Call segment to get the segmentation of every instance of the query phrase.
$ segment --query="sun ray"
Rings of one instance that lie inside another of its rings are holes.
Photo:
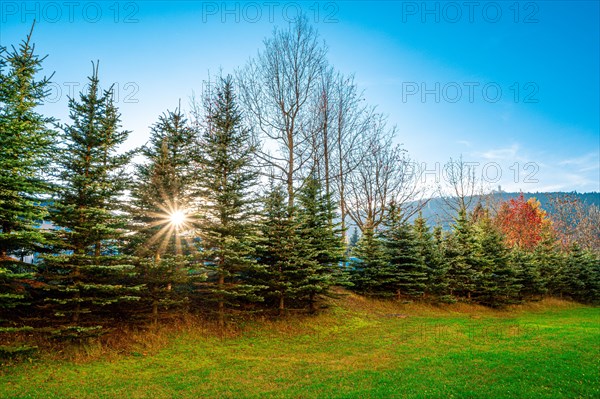
[[[147,247],[150,247],[160,241],[168,241],[169,239],[169,230],[168,226],[163,226],[163,227],[154,233],[145,243]],[[160,248],[164,246],[162,245],[163,244],[159,245],[159,254],[160,252]],[[147,252],[150,252],[150,248],[146,248]]]
[[[151,221],[145,225],[147,229],[154,230],[150,238],[146,239],[146,252],[154,252],[161,256],[170,251],[174,255],[179,255],[185,252],[193,251],[196,244],[189,234],[194,228],[193,219],[188,216],[192,212],[185,206],[185,202],[171,197],[161,189],[160,195],[161,199],[153,204],[156,210],[147,214]]]
[[[164,254],[166,249],[168,246],[170,241],[171,241],[175,228],[173,225],[169,225],[164,238],[160,244],[158,251],[160,254]]]
[[[170,221],[174,226],[178,228],[180,226],[186,221],[186,216],[184,212],[180,210],[178,210],[170,214]]]

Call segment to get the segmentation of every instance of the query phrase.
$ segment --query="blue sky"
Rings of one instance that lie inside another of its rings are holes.
[[[18,43],[26,35],[34,18],[38,20],[33,37],[39,54],[48,54],[44,72],[54,74],[50,100],[44,111],[67,121],[67,93],[82,88],[91,70],[91,60],[100,60],[100,78],[104,86],[115,83],[124,126],[133,131],[127,147],[145,144],[150,126],[164,110],[175,108],[180,100],[186,107],[193,92],[200,93],[209,72],[232,72],[257,53],[275,25],[283,26],[300,11],[306,13],[328,46],[328,59],[341,72],[354,74],[368,101],[389,116],[390,122],[398,126],[399,140],[418,163],[430,172],[423,183],[433,186],[441,164],[462,154],[465,161],[478,162],[478,173],[490,188],[501,184],[504,190],[543,191],[600,191],[600,59],[599,1],[526,1],[428,2],[396,1],[374,2],[347,1],[327,2],[220,2],[181,1],[36,2],[4,1],[0,5],[0,43],[5,46]]]

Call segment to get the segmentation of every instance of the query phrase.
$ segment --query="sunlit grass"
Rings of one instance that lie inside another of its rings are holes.
[[[285,320],[246,322],[243,332],[219,339],[207,326],[193,325],[151,333],[154,346],[141,345],[125,354],[74,362],[44,359],[13,367],[0,376],[0,398],[123,398],[368,398],[421,397],[526,398],[591,398],[600,395],[598,376],[598,352],[600,348],[600,309],[554,300],[500,311],[462,304],[439,307],[417,304],[398,304],[350,295],[332,302],[329,309],[314,317],[291,317]]]

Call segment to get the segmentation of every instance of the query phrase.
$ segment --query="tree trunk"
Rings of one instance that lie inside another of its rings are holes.
[[[225,304],[224,301],[223,294],[219,294],[218,311],[218,323],[220,328],[223,329],[225,324],[224,319]],[[224,287],[224,274],[220,272],[218,282],[218,287],[220,291],[223,291]]]
[[[294,161],[294,150],[293,133],[288,131],[289,154],[289,158],[287,176],[288,207],[288,216],[291,217],[292,215],[292,211],[294,204],[294,190],[293,183]]]
[[[152,303],[152,313],[153,323],[156,325],[158,322],[158,300],[154,299]]]
[[[77,289],[78,289],[74,296],[76,303],[74,312],[72,316],[72,322],[76,324],[79,320],[80,315],[81,311],[81,304],[80,302],[81,294],[78,287]],[[75,269],[74,274],[73,285],[76,286],[80,281],[79,282],[80,272],[78,265]],[[77,251],[80,252],[82,251]]]
[[[152,319],[154,324],[158,324],[158,306],[159,302],[157,298],[159,297],[159,289],[157,286],[153,286],[151,292],[152,290]]]
[[[323,124],[323,148],[324,170],[325,193],[329,201],[330,191],[330,176],[329,163],[330,159],[328,137],[329,139],[328,128],[328,120],[329,116],[328,103],[327,93],[323,93],[323,105],[324,109],[323,116],[324,117]],[[329,212],[328,219],[329,225],[332,226],[333,224],[333,216],[331,212]]]
[[[315,313],[317,309],[316,308],[316,303],[315,294],[313,293],[312,292],[309,296],[309,309],[310,313]]]
[[[344,174],[344,168],[343,164],[344,160],[342,142],[342,136],[338,126],[337,148],[339,160],[338,158],[338,174],[337,179],[339,179],[339,188],[340,210],[341,225],[342,235],[342,242],[345,247],[347,244],[347,236],[345,219],[346,219],[345,189]],[[338,124],[342,122],[338,122]]]
[[[7,252],[8,252],[6,247],[2,246],[1,248],[0,246],[0,259],[4,259],[8,257]],[[2,232],[5,234],[9,234],[11,231],[8,225],[9,224],[2,224]]]
[[[279,316],[283,316],[285,312],[285,300],[283,295],[280,295],[279,300]]]
[[[79,301],[77,301],[76,304],[75,309],[73,313],[72,320],[73,323],[77,323],[79,320],[81,309],[81,305]],[[79,292],[75,295],[75,299],[78,300],[80,299],[80,294]]]
[[[345,247],[347,244],[347,236],[345,218],[346,220],[346,208],[344,198],[344,186],[342,183],[340,186],[340,212],[341,224],[342,242]]]

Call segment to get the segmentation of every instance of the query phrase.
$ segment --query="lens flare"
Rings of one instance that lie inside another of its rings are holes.
[[[170,222],[177,227],[181,226],[185,221],[186,220],[186,216],[184,212],[182,211],[176,211],[170,214]]]

